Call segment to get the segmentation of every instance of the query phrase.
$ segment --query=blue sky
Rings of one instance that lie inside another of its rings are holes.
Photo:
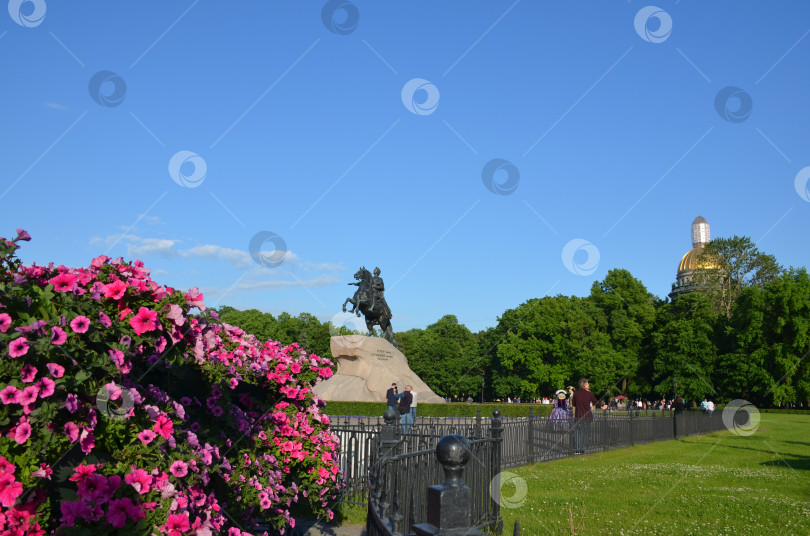
[[[810,4],[801,1],[767,2],[626,1],[354,2],[207,1],[71,2],[12,0],[1,15],[0,234],[11,237],[19,226],[34,236],[21,252],[23,261],[85,267],[97,254],[143,259],[158,282],[180,288],[201,287],[207,303],[332,318],[355,288],[346,286],[359,266],[382,268],[395,331],[425,326],[450,313],[474,331],[495,325],[498,315],[530,298],[560,294],[582,296],[612,268],[626,268],[659,297],[669,293],[679,259],[690,247],[690,223],[700,214],[710,222],[713,236],[747,235],[784,265],[807,266],[810,207],[805,167],[810,166],[808,71],[810,63]],[[281,237],[263,242],[263,258],[283,261],[272,268],[253,261],[249,247],[252,237]]]

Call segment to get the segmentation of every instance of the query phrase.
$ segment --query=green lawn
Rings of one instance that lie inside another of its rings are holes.
[[[773,535],[810,535],[810,416],[763,413],[757,432],[750,436],[739,436],[726,432],[657,443],[511,469],[525,484],[518,480],[503,485],[503,504],[512,503],[515,507],[502,509],[505,536],[511,536],[515,519],[520,520],[522,536],[559,535]],[[518,500],[525,489],[525,501]]]

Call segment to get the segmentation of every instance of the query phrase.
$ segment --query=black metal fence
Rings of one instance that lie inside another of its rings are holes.
[[[368,482],[369,486],[367,536],[394,536],[413,533],[416,525],[428,519],[428,500],[426,489],[445,480],[444,469],[436,454],[436,443],[444,436],[462,434],[429,434],[433,429],[424,426],[421,430],[427,434],[417,436],[415,432],[402,436],[392,419],[390,426],[383,426],[378,437],[378,447],[372,455]],[[501,527],[500,506],[490,489],[492,481],[497,478],[501,465],[500,454],[502,423],[497,417],[483,424],[479,416],[469,429],[479,434],[468,441],[469,460],[464,471],[464,479],[470,490],[471,507],[470,526],[477,529],[492,529],[499,532]]]
[[[720,414],[710,415],[689,410],[675,418],[674,412],[617,411],[597,413],[589,427],[587,453],[670,439],[675,437],[713,432],[725,428]],[[502,469],[556,459],[575,455],[577,434],[578,424],[571,420],[558,420],[533,415],[531,411],[528,418],[500,418],[503,428]],[[363,506],[367,502],[370,461],[384,423],[381,417],[342,417],[333,420],[331,428],[340,438],[340,466],[345,483],[342,501]],[[480,413],[475,417],[447,418],[419,417],[409,433],[399,435],[401,454],[431,451],[442,436],[456,434],[475,439],[490,437],[491,420],[482,418]]]
[[[462,434],[469,457],[464,474],[468,514],[470,534],[480,534],[479,529],[501,534],[500,499],[500,472],[504,469],[584,453],[600,451],[686,436],[724,430],[722,417],[695,412],[669,413],[641,417],[640,412],[615,412],[599,413],[589,420],[554,419],[532,416],[516,419],[500,419],[496,409],[491,420],[483,420],[479,414],[476,418],[446,420],[426,419],[418,421],[408,434],[402,434],[392,413],[388,423],[375,429],[364,419],[334,425],[333,429],[343,438],[341,458],[352,459],[349,476],[362,479],[367,491],[368,517],[367,536],[394,536],[435,534],[424,529],[433,525],[423,523],[436,519],[441,506],[436,504],[436,490],[431,504],[426,490],[442,481],[449,468],[446,461],[440,463],[437,442],[444,436],[458,437]],[[364,486],[357,482],[346,487],[353,502],[360,502]],[[357,462],[363,452],[367,456],[366,473],[362,463]],[[514,535],[520,533],[516,525]]]

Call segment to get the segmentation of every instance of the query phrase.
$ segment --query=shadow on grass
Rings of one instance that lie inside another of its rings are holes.
[[[768,448],[764,449],[759,448],[755,448],[751,446],[743,446],[724,443],[717,447],[752,451],[772,455],[777,455],[779,459],[762,462],[761,465],[772,467],[777,467],[781,466],[798,470],[810,470],[810,456],[779,452]],[[793,441],[782,441],[785,443],[806,444],[808,443]]]

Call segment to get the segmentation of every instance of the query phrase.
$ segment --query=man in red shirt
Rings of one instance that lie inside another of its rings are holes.
[[[600,404],[589,388],[589,382],[585,377],[579,380],[579,389],[575,391],[572,397],[572,402],[574,409],[574,430],[575,454],[584,454],[588,448],[591,423],[593,419],[591,404],[595,406],[600,406],[604,410],[608,406]]]

